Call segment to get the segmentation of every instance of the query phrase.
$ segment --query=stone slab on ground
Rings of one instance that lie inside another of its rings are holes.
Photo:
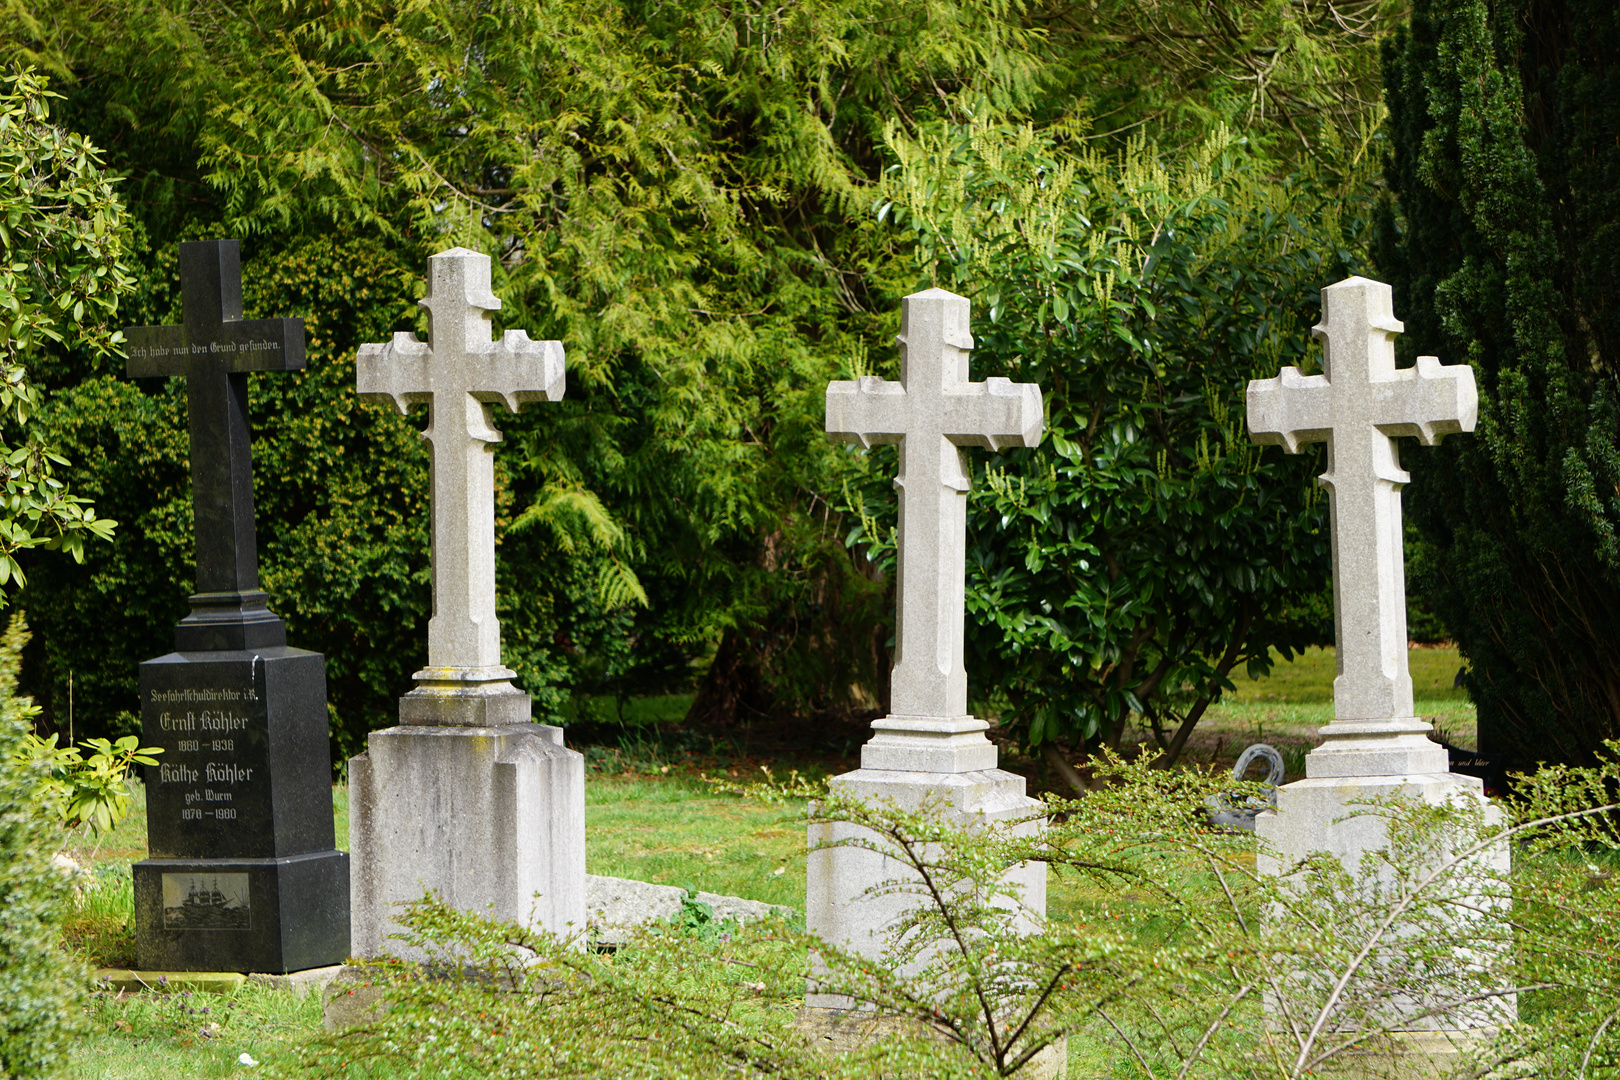
[[[388,1012],[388,1004],[382,988],[375,982],[375,969],[357,965],[342,966],[337,975],[322,988],[323,1028],[329,1032],[380,1020]]]
[[[248,980],[246,975],[236,972],[196,972],[98,968],[93,971],[92,978],[95,983],[105,982],[116,989],[128,992],[152,991],[157,992],[205,992],[229,995],[234,993]]]
[[[613,947],[627,941],[634,928],[656,920],[679,917],[688,891],[682,888],[613,877],[590,875],[586,876],[586,902],[591,943]],[[322,987],[324,1029],[331,1031],[378,1020],[388,1011],[382,989],[375,985],[375,968],[355,965],[336,968],[333,977]],[[735,918],[741,923],[771,915],[791,917],[797,913],[790,907],[699,891],[692,898],[711,907],[715,921]]]
[[[251,984],[289,992],[298,997],[302,997],[313,991],[320,993],[346,968],[340,964],[314,968],[284,974],[252,973],[247,976],[247,982]]]
[[[627,941],[633,929],[649,922],[680,917],[687,893],[686,889],[614,877],[586,875],[587,924],[591,941],[598,945],[617,945]],[[772,915],[791,917],[796,914],[792,908],[763,902],[698,891],[691,898],[710,907],[714,921],[733,919],[744,922]]]

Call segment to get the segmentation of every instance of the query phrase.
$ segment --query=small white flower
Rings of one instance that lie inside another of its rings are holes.
[[[248,1053],[244,1052],[239,1056],[238,1061],[242,1065],[250,1067],[256,1067],[259,1063]]]

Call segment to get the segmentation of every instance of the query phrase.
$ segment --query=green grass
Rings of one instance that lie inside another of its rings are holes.
[[[1230,697],[1243,703],[1258,702],[1291,701],[1297,704],[1332,704],[1332,683],[1336,673],[1335,649],[1312,647],[1290,661],[1283,661],[1274,649],[1272,672],[1256,681],[1241,673],[1234,680],[1238,691]],[[1462,663],[1455,647],[1409,648],[1408,660],[1416,700],[1435,703],[1466,702],[1466,693],[1452,686],[1455,676]]]
[[[122,994],[100,991],[92,995],[86,1018],[94,1034],[75,1045],[67,1074],[75,1080],[167,1080],[250,1076],[255,1072],[238,1061],[244,1052],[263,1065],[291,1062],[299,1045],[321,1029],[321,1007],[317,994],[301,996],[249,984],[229,996],[200,993],[156,993]]]
[[[1335,651],[1330,648],[1312,648],[1288,662],[1275,657],[1271,674],[1255,680],[1240,672],[1233,679],[1237,689],[1210,708],[1195,745],[1205,747],[1223,737],[1231,743],[1273,741],[1283,750],[1288,742],[1320,743],[1316,730],[1333,720],[1332,686],[1336,671]],[[1414,687],[1414,712],[1420,717],[1436,722],[1452,742],[1473,747],[1476,723],[1474,708],[1464,691],[1452,685],[1462,663],[1455,647],[1410,648],[1408,660]]]
[[[805,898],[805,810],[802,802],[772,808],[729,795],[718,795],[690,776],[607,776],[591,775],[586,790],[587,872],[593,874],[628,878],[791,906],[802,911]]]

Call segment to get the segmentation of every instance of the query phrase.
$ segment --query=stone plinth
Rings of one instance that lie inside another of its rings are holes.
[[[1257,867],[1260,873],[1277,876],[1315,852],[1331,854],[1359,882],[1380,872],[1362,863],[1366,854],[1389,846],[1386,817],[1366,805],[1373,800],[1399,798],[1433,806],[1454,805],[1463,800],[1485,801],[1481,779],[1444,772],[1390,776],[1349,776],[1309,777],[1277,789],[1277,808],[1257,815],[1256,832],[1262,842]],[[1418,1061],[1436,1053],[1434,1046],[1404,1038],[1415,1033],[1429,1033],[1443,1049],[1476,1042],[1517,1018],[1516,996],[1508,994],[1432,1015],[1406,993],[1392,993],[1378,1022],[1390,1026],[1392,1039],[1382,1052]],[[1453,870],[1435,887],[1473,898],[1447,918],[1446,931],[1456,963],[1466,968],[1483,958],[1467,943],[1478,936],[1470,929],[1493,917],[1506,903],[1501,885],[1511,869],[1511,856],[1506,844],[1492,846]],[[1431,988],[1459,999],[1468,993],[1460,986],[1453,991],[1431,982]],[[1484,819],[1489,825],[1501,822],[1500,811],[1487,806]],[[1267,994],[1267,1011],[1275,1017],[1282,1012]],[[1388,937],[1392,942],[1411,930],[1398,928]]]
[[[397,905],[420,898],[431,890],[453,907],[566,935],[586,930],[583,756],[562,746],[562,729],[528,722],[490,727],[404,725],[370,734],[367,752],[350,760],[350,827],[355,957],[423,958],[388,936],[397,932]]]
[[[1480,779],[1444,772],[1388,776],[1309,777],[1278,788],[1276,808],[1257,815],[1255,832],[1264,841],[1257,863],[1260,872],[1275,875],[1315,852],[1325,852],[1335,857],[1353,875],[1359,875],[1363,855],[1389,845],[1383,816],[1368,811],[1368,801],[1396,797],[1439,807],[1460,799],[1484,800]],[[1489,850],[1489,865],[1504,872],[1509,868],[1509,852],[1501,848]]]
[[[858,955],[877,959],[885,954],[889,933],[907,914],[928,902],[921,888],[867,896],[868,891],[885,882],[915,879],[910,867],[879,852],[854,846],[826,847],[867,831],[844,821],[809,826],[806,927],[821,939]],[[888,801],[911,812],[933,802],[954,826],[988,828],[1027,817],[1041,805],[1026,795],[1024,778],[995,768],[959,773],[906,772],[864,768],[835,778],[829,785],[834,791],[872,803]],[[1030,863],[1016,868],[1003,879],[1020,890],[1019,924],[1023,932],[1035,932],[1046,911],[1046,863]],[[805,1002],[810,1009],[848,1010],[857,1004],[844,996],[817,992],[813,980]],[[1033,832],[1042,827],[1040,821],[1025,821],[1019,831]]]

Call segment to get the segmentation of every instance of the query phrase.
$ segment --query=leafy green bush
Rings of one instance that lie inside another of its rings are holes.
[[[716,726],[763,717],[870,710],[885,698],[889,606],[882,581],[838,543],[847,526],[831,506],[846,465],[821,434],[821,392],[846,358],[875,352],[893,331],[895,278],[911,278],[908,255],[868,214],[887,118],[963,117],[960,95],[1045,122],[1091,110],[1103,134],[1159,122],[1171,144],[1194,140],[1219,116],[1252,115],[1257,139],[1353,156],[1370,111],[1376,40],[1390,22],[1391,0],[1352,0],[1328,17],[1307,0],[1268,0],[1211,10],[1199,0],[1108,0],[1052,18],[1039,4],[812,0],[769,11],[697,1],[469,5],[457,0],[378,6],[346,0],[309,9],[277,0],[20,0],[8,55],[42,56],[71,76],[67,116],[111,151],[150,243],[137,261],[148,284],[140,320],[173,319],[171,248],[177,238],[242,235],[250,312],[317,318],[305,376],[255,376],[255,455],[264,582],[297,643],[326,653],[338,753],[353,753],[369,728],[387,723],[420,658],[427,604],[423,462],[407,421],[351,407],[353,346],[416,325],[409,306],[427,254],[457,243],[494,255],[501,322],[568,345],[568,400],[501,422],[501,584],[508,656],[543,718],[566,715],[569,697],[682,691],[705,670],[692,719]],[[81,573],[57,573],[33,606],[39,636],[30,687],[53,716],[64,711],[71,672],[104,736],[130,732],[134,667],[180,618],[191,575],[182,415],[173,389],[122,387],[112,366],[64,365],[54,389],[82,388],[59,424],[104,481],[99,496],[127,526],[126,548]]]
[[[83,970],[58,947],[58,925],[69,894],[66,879],[50,862],[55,849],[51,820],[39,810],[47,797],[41,793],[49,778],[22,750],[34,710],[31,701],[16,694],[17,675],[27,631],[21,615],[13,615],[0,646],[0,1076],[26,1078],[53,1075],[65,1058],[68,1039],[79,1029],[77,1005]]]
[[[88,500],[74,494],[54,473],[69,462],[41,432],[36,421],[44,396],[30,381],[22,358],[49,343],[78,345],[103,355],[114,341],[106,326],[134,282],[125,263],[125,216],[96,146],[49,122],[47,81],[31,71],[0,77],[0,262],[0,509],[0,589],[21,587],[25,578],[17,556],[28,549],[63,550],[82,562],[86,537],[109,539],[117,522],[98,516]]]
[[[131,803],[129,787],[130,772],[134,765],[153,765],[163,748],[140,747],[136,736],[126,736],[114,744],[105,739],[93,738],[81,743],[92,751],[87,758],[79,747],[57,747],[58,734],[42,738],[29,731],[16,749],[15,768],[43,767],[43,777],[35,797],[40,809],[70,832],[86,825],[99,834],[109,831],[128,815]]]

